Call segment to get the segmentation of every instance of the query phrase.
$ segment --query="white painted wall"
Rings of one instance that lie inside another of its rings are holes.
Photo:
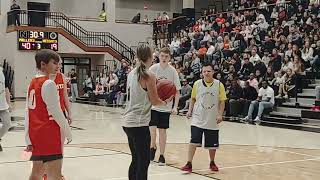
[[[146,14],[147,15],[150,21],[154,19],[156,17],[157,13],[161,13],[161,16],[164,11],[168,13],[169,17],[170,17],[174,16],[171,14],[176,13],[181,13],[182,9],[183,1],[181,0],[128,0],[116,0],[116,19],[119,20],[131,20],[139,11],[141,14],[141,22]],[[144,8],[145,5],[149,8],[145,10]]]

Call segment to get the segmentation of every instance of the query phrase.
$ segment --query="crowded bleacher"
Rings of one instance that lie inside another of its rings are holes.
[[[268,86],[273,89],[275,99],[285,100],[294,96],[297,92],[301,92],[305,84],[303,80],[307,71],[318,72],[320,65],[319,51],[320,47],[320,35],[319,24],[320,14],[318,1],[297,1],[293,0],[289,2],[272,0],[267,2],[262,1],[236,1],[229,6],[232,11],[217,13],[211,9],[205,10],[202,17],[197,20],[190,26],[184,28],[174,35],[171,43],[165,40],[161,47],[156,47],[154,54],[154,63],[158,63],[158,48],[169,47],[172,54],[172,64],[177,70],[184,89],[180,104],[180,112],[186,112],[193,83],[201,77],[201,66],[205,63],[212,63],[214,67],[215,77],[223,83],[228,93],[228,102],[226,115],[233,118],[246,117],[251,102],[256,100],[263,82],[267,82]],[[100,74],[95,83],[97,88],[92,88],[92,94],[96,96],[103,94],[108,104],[124,105],[126,76],[130,69],[129,64],[123,62],[120,69],[116,69],[108,75]]]

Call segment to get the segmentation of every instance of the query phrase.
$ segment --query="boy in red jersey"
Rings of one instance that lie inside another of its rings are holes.
[[[60,107],[59,97],[56,85],[49,77],[52,74],[56,74],[59,68],[60,57],[56,52],[49,50],[40,50],[35,57],[37,68],[41,72],[37,76],[33,78],[29,86],[27,95],[26,122],[26,142],[28,146],[28,150],[32,151],[31,161],[33,161],[33,168],[29,180],[38,180],[42,178],[45,168],[49,180],[60,180],[62,175],[61,175],[63,152],[63,146],[65,139],[70,143],[72,139],[70,127]]]
[[[61,109],[63,112],[68,121],[69,125],[72,123],[71,113],[71,109],[68,96],[67,87],[67,82],[65,77],[63,73],[61,73],[61,69],[62,65],[60,61],[59,62],[59,67],[56,74],[52,74],[51,73],[50,78],[52,81],[53,79],[56,84],[59,95],[59,98]],[[46,172],[46,170],[43,176],[43,180],[48,180]],[[61,180],[64,180],[64,176],[62,176]]]

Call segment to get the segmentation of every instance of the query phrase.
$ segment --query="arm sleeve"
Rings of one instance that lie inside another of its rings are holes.
[[[193,86],[191,96],[192,99],[196,99],[197,89],[197,87],[198,81],[196,81]]]
[[[219,101],[223,101],[227,100],[225,89],[224,85],[220,82],[219,89],[220,93],[219,91]]]
[[[66,120],[62,111],[60,107],[59,100],[58,92],[56,88],[56,84],[51,80],[47,80],[43,85],[41,95],[47,107],[47,109],[50,116],[51,114],[53,118],[57,123],[60,127],[61,131],[68,140],[71,140],[72,136],[71,135],[71,129]]]

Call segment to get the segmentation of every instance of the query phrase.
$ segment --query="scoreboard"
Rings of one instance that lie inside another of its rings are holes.
[[[54,32],[31,31],[18,31],[18,49],[21,50],[31,50],[50,49],[56,51],[58,51],[58,33]]]

